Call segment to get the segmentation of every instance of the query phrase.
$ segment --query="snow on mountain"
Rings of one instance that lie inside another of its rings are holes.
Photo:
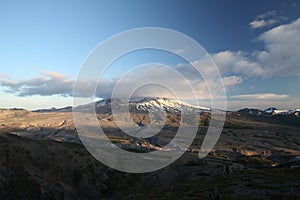
[[[154,110],[158,110],[162,111],[164,109],[168,111],[174,111],[183,109],[188,110],[203,110],[210,111],[210,109],[208,108],[191,105],[181,101],[172,99],[164,98],[142,98],[142,99],[135,100],[137,99],[132,99],[129,104],[132,105],[133,105],[138,109],[145,110],[150,109]]]
[[[103,113],[108,112],[112,106],[129,106],[129,110],[131,111],[140,112],[154,112],[158,111],[162,112],[165,111],[173,113],[175,112],[184,111],[188,112],[199,111],[210,111],[210,109],[208,108],[197,106],[191,105],[181,101],[172,99],[164,98],[134,98],[129,101],[130,102],[125,102],[121,100],[117,99],[112,100],[110,99],[105,99],[95,102],[96,111],[99,113]]]
[[[269,114],[276,115],[288,115],[293,114],[297,112],[299,112],[300,109],[296,109],[282,110],[277,109],[272,107],[273,108],[269,108],[264,111],[265,112]]]
[[[274,115],[289,115],[298,113],[300,109],[294,109],[284,110],[280,110],[274,107],[271,107],[264,110],[264,111],[256,109],[251,109],[247,108],[239,110],[236,112],[251,115],[256,115],[254,116],[263,115],[269,116]]]
[[[296,111],[294,110],[274,110],[273,115],[287,115],[292,114]]]
[[[271,107],[263,111],[266,113],[271,114],[276,110],[278,110],[274,107]]]

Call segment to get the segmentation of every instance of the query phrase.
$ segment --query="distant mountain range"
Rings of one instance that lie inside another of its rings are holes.
[[[71,106],[66,106],[68,107],[58,108],[58,109],[54,107],[53,107],[50,109],[41,109],[31,111],[33,112],[72,112],[73,107]]]
[[[79,106],[74,109],[85,110],[91,106],[95,106],[97,113],[107,113],[111,114],[111,107],[114,106],[118,107],[123,106],[129,106],[129,111],[140,112],[144,113],[145,112],[166,111],[172,113],[177,112],[181,110],[190,111],[204,111],[208,112],[212,110],[206,107],[196,106],[177,100],[165,98],[158,98],[152,97],[154,98],[137,98],[131,99],[129,103],[123,101],[119,99],[111,100],[113,99],[104,99],[91,103]],[[288,115],[292,115],[299,116],[300,109],[281,110],[274,107],[272,107],[262,110],[251,108],[246,108],[236,111],[239,114],[251,116],[265,116]],[[34,110],[31,112],[71,112],[73,109],[72,105],[66,107],[60,108],[42,109]]]
[[[260,121],[277,124],[287,125],[300,126],[300,109],[282,110],[277,109],[273,107],[264,110],[254,109],[245,108],[232,113],[231,111],[231,115],[235,115],[244,117],[259,121]]]
[[[238,113],[246,115],[261,116],[266,116],[283,115],[292,115],[299,116],[300,110],[300,109],[281,110],[278,109],[273,107],[272,107],[271,107],[264,110],[255,109],[251,108],[252,109],[246,108],[242,109],[237,111],[237,114]]]

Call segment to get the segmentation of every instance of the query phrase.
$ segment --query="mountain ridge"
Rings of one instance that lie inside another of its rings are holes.
[[[91,106],[95,106],[98,110],[107,107],[105,112],[109,112],[109,106],[111,109],[112,102],[117,106],[129,106],[133,112],[133,110],[138,111],[145,111],[149,110],[153,112],[157,111],[161,111],[165,110],[171,112],[176,112],[180,110],[180,109],[193,110],[193,111],[197,110],[209,112],[212,109],[206,107],[193,105],[179,100],[167,98],[149,97],[137,97],[129,100],[129,102],[121,99],[114,99],[106,98],[93,102],[86,104],[80,105],[75,107],[69,106],[58,108],[53,107],[49,109],[45,108],[33,110],[30,112],[72,112],[73,110],[80,109]],[[253,108],[246,108],[240,109],[236,111],[226,111],[229,112],[235,112],[241,114],[254,116],[258,116],[263,115],[263,116],[278,115],[289,115],[293,114],[299,117],[300,109],[289,109],[281,110],[274,107],[270,107],[264,110]],[[22,108],[10,108],[8,109],[0,109],[3,110],[27,110]]]

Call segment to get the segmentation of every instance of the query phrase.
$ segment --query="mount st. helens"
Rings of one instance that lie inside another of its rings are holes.
[[[186,103],[182,101],[172,99],[164,98],[134,98],[129,101],[130,102],[119,99],[103,99],[94,103],[85,105],[79,106],[74,110],[84,111],[85,108],[90,108],[90,106],[95,106],[96,112],[102,114],[107,113],[111,114],[111,109],[113,106],[118,107],[128,107],[129,112],[136,113],[162,112],[175,113],[183,111],[190,112],[199,112],[203,111],[207,112],[211,109],[204,107],[191,105]]]

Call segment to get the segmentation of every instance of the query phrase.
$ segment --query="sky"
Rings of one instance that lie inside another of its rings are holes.
[[[192,38],[204,47],[218,67],[224,80],[227,97],[227,104],[228,110],[235,110],[247,107],[263,109],[274,106],[280,109],[289,109],[300,108],[300,1],[288,0],[277,1],[259,0],[248,1],[230,0],[221,1],[213,0],[208,1],[178,0],[134,0],[116,1],[69,0],[61,1],[57,0],[33,1],[0,0],[0,107],[5,108],[22,107],[30,110],[41,108],[62,107],[72,105],[72,90],[77,76],[84,61],[93,49],[102,42],[114,35],[134,28],[153,27],[158,27],[170,29],[180,32]],[[118,79],[125,73],[137,66],[146,63],[162,63],[172,67],[193,80],[199,89],[198,98],[204,101],[209,99],[204,87],[198,87],[202,83],[200,79],[195,82],[190,66],[179,56],[167,52],[145,49],[122,56],[113,63],[105,75],[105,93],[99,86],[97,97],[103,98],[108,96],[107,90],[112,90]],[[139,72],[140,77],[149,75],[176,82],[176,78],[164,74],[162,69],[157,68]],[[124,83],[131,85],[137,84],[131,79]],[[89,97],[82,95],[83,102]],[[208,71],[210,66],[204,66]],[[186,50],[184,48],[177,52]],[[151,92],[150,88],[147,93]]]

